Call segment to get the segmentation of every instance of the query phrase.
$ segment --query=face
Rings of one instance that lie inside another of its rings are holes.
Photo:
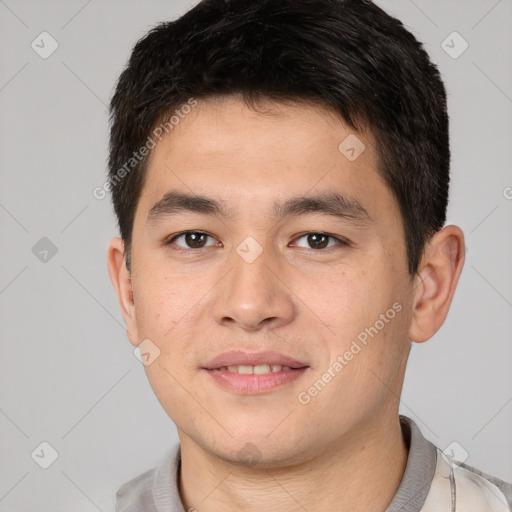
[[[130,341],[135,345],[147,340],[161,352],[145,369],[154,392],[178,428],[181,439],[223,459],[235,461],[247,456],[266,464],[290,464],[338,447],[395,414],[408,352],[412,284],[408,273],[402,222],[397,203],[377,171],[377,159],[371,135],[356,134],[326,109],[306,105],[264,104],[265,115],[250,110],[236,96],[201,102],[154,148],[149,158],[147,176],[135,215],[132,243],[133,316],[127,320]]]

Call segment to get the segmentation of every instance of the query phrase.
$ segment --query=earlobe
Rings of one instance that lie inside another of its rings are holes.
[[[117,237],[109,241],[107,252],[107,265],[110,278],[118,299],[127,330],[127,336],[131,343],[136,346],[138,345],[137,327],[131,278],[125,264],[124,243],[121,238]]]
[[[443,228],[434,235],[425,249],[415,281],[413,318],[409,334],[411,340],[417,342],[423,342],[431,338],[444,322],[450,307],[464,262],[464,236],[462,230],[456,226],[451,225]]]

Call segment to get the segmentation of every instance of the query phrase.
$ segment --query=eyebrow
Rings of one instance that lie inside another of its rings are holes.
[[[273,206],[272,217],[278,220],[294,215],[304,215],[314,213],[318,213],[331,216],[358,223],[366,223],[373,221],[367,211],[358,200],[333,192],[326,192],[312,195],[293,197],[284,201],[276,201]],[[233,211],[222,201],[210,197],[174,191],[169,191],[152,207],[147,216],[147,223],[155,223],[161,220],[184,212],[223,217],[233,217]]]

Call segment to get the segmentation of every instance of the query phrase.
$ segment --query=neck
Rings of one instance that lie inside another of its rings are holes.
[[[225,460],[204,451],[187,436],[180,432],[181,456],[180,491],[185,509],[206,512],[222,510],[226,512],[236,511],[261,512],[279,510],[284,512],[302,510],[348,511],[385,510],[396,493],[405,469],[407,458],[407,449],[403,440],[398,415],[386,423],[358,426],[357,432],[333,443],[320,453],[297,465],[284,467],[268,466],[264,468],[247,466]]]

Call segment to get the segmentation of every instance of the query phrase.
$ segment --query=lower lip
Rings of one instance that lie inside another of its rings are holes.
[[[304,375],[308,367],[297,369],[293,369],[286,371],[273,372],[266,374],[241,374],[230,372],[226,370],[205,370],[217,383],[224,387],[241,394],[258,394],[268,392],[284,385],[289,384],[297,380]]]

